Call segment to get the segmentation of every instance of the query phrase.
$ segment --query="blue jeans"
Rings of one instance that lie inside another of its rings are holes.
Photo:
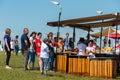
[[[48,70],[48,68],[49,58],[41,58],[42,62],[42,68],[43,72],[44,70]]]
[[[33,62],[34,64],[35,60],[35,52],[31,51],[30,52],[29,57],[29,61],[27,62]]]
[[[54,65],[54,63],[55,53],[54,52],[50,52],[49,59],[49,70],[53,70],[54,66],[53,68]]]
[[[18,55],[19,47],[17,46],[15,46],[15,51],[17,56]]]

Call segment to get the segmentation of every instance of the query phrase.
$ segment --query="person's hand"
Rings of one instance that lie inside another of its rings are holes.
[[[10,48],[8,48],[8,51],[10,51]]]
[[[30,51],[30,48],[28,48],[28,51]]]

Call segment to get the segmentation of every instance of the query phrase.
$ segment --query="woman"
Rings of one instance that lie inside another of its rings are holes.
[[[94,55],[96,52],[95,47],[93,47],[93,40],[90,40],[88,44],[88,47],[86,49],[86,54],[89,54],[90,59],[91,58],[95,58],[95,55]]]
[[[32,69],[34,69],[35,56],[35,50],[34,43],[36,36],[36,32],[32,32],[29,39],[30,43],[30,51],[28,63],[28,69],[30,69],[29,65],[30,65],[31,62],[32,64]]]
[[[12,69],[9,65],[9,63],[11,55],[11,50],[10,46],[11,38],[10,39],[11,30],[12,29],[8,28],[5,30],[4,41],[5,45],[6,57],[6,69]]]
[[[74,43],[73,38],[70,38],[69,41],[69,46],[71,50],[74,50]]]

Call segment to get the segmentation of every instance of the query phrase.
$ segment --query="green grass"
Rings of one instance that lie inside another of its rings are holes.
[[[22,55],[20,53],[19,56],[15,56],[14,54],[11,55],[10,66],[12,66],[12,69],[10,70],[5,69],[5,62],[6,54],[5,56],[4,52],[0,52],[0,80],[103,80],[105,79],[87,77],[72,75],[67,74],[63,73],[55,72],[48,72],[49,76],[47,77],[40,75],[39,76],[39,71],[38,69],[34,70],[25,71],[23,67],[23,63],[24,59]],[[36,67],[38,67],[37,60],[36,58],[35,68]],[[118,80],[120,79],[120,77],[117,77]]]

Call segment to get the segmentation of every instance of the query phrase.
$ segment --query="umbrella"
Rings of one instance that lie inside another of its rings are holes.
[[[120,39],[120,32],[119,34],[118,32],[116,37],[116,33],[110,33],[112,34],[108,34],[106,37],[112,38],[115,39]]]
[[[102,36],[106,36],[108,33],[112,33],[116,31],[114,28],[107,28],[102,31]],[[101,35],[101,31],[93,34],[90,34],[92,37],[99,38]]]

